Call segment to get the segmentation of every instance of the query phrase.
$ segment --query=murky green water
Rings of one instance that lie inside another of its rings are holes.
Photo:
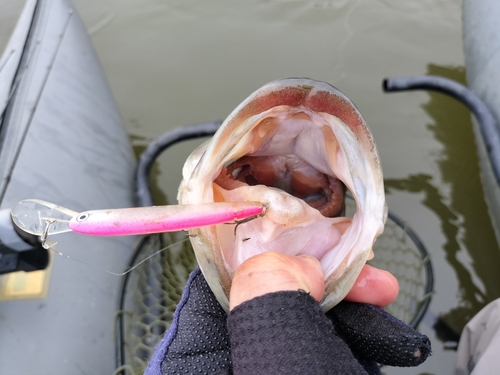
[[[283,77],[302,76],[328,81],[344,92],[356,103],[372,130],[379,149],[385,176],[390,210],[404,218],[421,237],[431,254],[435,272],[435,295],[430,306],[431,313],[421,325],[420,329],[431,337],[435,354],[420,368],[406,371],[387,369],[388,374],[417,373],[442,374],[451,372],[455,352],[443,349],[443,342],[460,332],[466,321],[488,302],[500,296],[496,265],[500,263],[500,252],[492,230],[482,193],[475,147],[469,114],[461,105],[439,94],[420,92],[382,94],[381,83],[383,77],[422,74],[437,74],[463,81],[465,77],[461,35],[461,0],[256,1],[252,1],[78,0],[76,4],[89,30],[136,150],[140,150],[153,138],[173,127],[223,118],[250,93],[268,81]],[[174,201],[184,160],[198,142],[192,141],[168,151],[161,159],[155,178],[160,190],[157,202]],[[20,1],[0,0],[0,47],[4,44],[14,24]],[[439,334],[432,327],[433,317],[439,317]]]

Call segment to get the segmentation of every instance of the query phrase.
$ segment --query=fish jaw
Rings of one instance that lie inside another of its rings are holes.
[[[231,113],[211,140],[196,149],[186,162],[178,196],[180,204],[191,204],[221,201],[258,201],[266,206],[266,215],[235,227],[230,225],[220,225],[190,230],[190,237],[200,268],[221,305],[228,311],[229,306],[228,297],[234,271],[246,259],[265,251],[276,251],[290,255],[311,254],[320,260],[325,276],[325,294],[320,306],[326,311],[343,299],[352,286],[366,261],[372,254],[372,246],[377,236],[382,233],[387,214],[385,203],[382,172],[376,147],[371,134],[358,110],[346,96],[329,84],[308,79],[285,79],[269,83],[252,94]],[[338,211],[338,201],[343,199],[343,192],[339,191],[337,180],[341,181],[356,200],[356,212],[352,218],[326,217],[321,213]],[[326,201],[326,208],[321,208],[317,200]]]

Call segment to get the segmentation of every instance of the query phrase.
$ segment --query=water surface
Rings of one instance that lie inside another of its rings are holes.
[[[443,374],[451,372],[454,351],[444,350],[444,342],[460,331],[467,320],[488,302],[500,296],[500,287],[494,266],[500,263],[500,253],[491,227],[482,193],[475,146],[468,112],[459,104],[441,94],[420,92],[384,94],[381,89],[382,78],[389,76],[437,74],[463,81],[465,77],[461,35],[461,0],[451,0],[263,1],[141,0],[77,0],[76,4],[88,28],[136,151],[140,152],[149,141],[170,128],[201,122],[222,119],[251,92],[271,80],[287,77],[308,77],[329,82],[349,96],[356,104],[372,130],[379,149],[386,180],[389,209],[405,219],[420,236],[431,254],[435,272],[435,292],[428,315],[419,328],[431,337],[435,354],[420,368],[407,370],[385,369],[386,374]],[[155,171],[156,203],[174,202],[183,162],[199,141],[191,141],[166,152]],[[20,8],[19,1],[0,0],[0,47],[4,44]],[[438,334],[432,327],[438,321]]]

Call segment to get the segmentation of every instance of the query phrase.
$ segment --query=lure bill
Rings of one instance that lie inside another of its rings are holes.
[[[17,202],[11,210],[11,215],[13,223],[21,230],[36,236],[46,237],[53,234],[58,234],[70,231],[69,222],[72,218],[78,215],[78,212],[66,208],[46,201],[34,199],[29,199]]]
[[[95,236],[114,236],[137,235],[176,231],[227,223],[235,223],[264,215],[266,206],[257,202],[219,202],[191,205],[176,205],[97,210],[87,211],[79,213],[49,202],[33,199],[19,201],[11,210],[11,214],[14,224],[24,231],[37,236],[41,236],[43,241],[50,235],[72,231],[77,233]]]

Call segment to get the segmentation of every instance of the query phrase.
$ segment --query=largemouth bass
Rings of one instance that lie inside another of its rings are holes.
[[[229,115],[213,138],[196,149],[187,160],[183,169],[183,180],[179,188],[178,199],[180,204],[194,204],[216,202],[260,202],[266,206],[265,214],[236,226],[224,224],[189,230],[197,260],[206,279],[221,305],[228,311],[229,307],[228,297],[234,271],[245,260],[262,252],[275,251],[290,255],[309,254],[320,260],[325,277],[325,294],[320,306],[326,311],[342,300],[349,291],[367,260],[373,256],[372,246],[377,236],[382,233],[387,215],[381,166],[373,138],[362,117],[354,105],[345,95],[329,84],[308,79],[285,79],[272,82],[255,91]],[[347,189],[356,201],[356,212],[352,218],[344,217],[344,200]]]

